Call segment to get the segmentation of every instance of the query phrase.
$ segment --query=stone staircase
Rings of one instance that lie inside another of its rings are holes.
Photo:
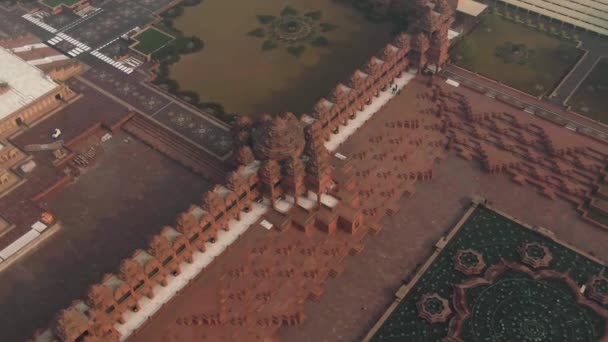
[[[27,152],[31,152],[48,151],[55,150],[59,149],[63,147],[64,142],[63,140],[59,140],[54,142],[46,144],[30,144],[25,146],[24,149]]]
[[[174,133],[169,131],[156,123],[140,115],[136,115],[123,126],[124,130],[141,140],[148,145],[178,162],[195,173],[214,183],[223,183],[230,170],[229,165],[206,152]]]

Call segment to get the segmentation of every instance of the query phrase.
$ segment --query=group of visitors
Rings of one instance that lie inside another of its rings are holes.
[[[393,95],[394,95],[398,94],[399,90],[397,85],[396,84],[392,84],[394,85],[391,85],[391,91]]]

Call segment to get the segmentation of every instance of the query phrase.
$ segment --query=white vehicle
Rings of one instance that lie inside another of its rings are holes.
[[[56,139],[60,137],[62,133],[60,129],[55,129],[53,134],[52,135],[53,138]]]

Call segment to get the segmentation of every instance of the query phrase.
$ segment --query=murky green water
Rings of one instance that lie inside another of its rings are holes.
[[[391,26],[388,22],[379,24],[367,21],[361,13],[347,5],[340,4],[330,0],[206,0],[196,7],[187,7],[185,13],[175,21],[175,26],[187,35],[196,35],[205,42],[205,48],[200,52],[182,57],[181,61],[171,67],[171,77],[179,82],[181,88],[199,92],[202,101],[220,102],[228,112],[255,115],[266,112],[274,114],[283,111],[291,111],[297,113],[308,112],[318,98],[327,94],[329,90],[367,60],[373,54],[383,47],[390,39]],[[286,47],[280,47],[264,52],[261,47],[266,38],[253,37],[246,33],[263,26],[258,19],[258,15],[280,16],[283,9],[288,6],[297,10],[298,16],[314,11],[321,11],[319,22],[337,25],[335,29],[321,34],[330,41],[326,47],[316,47],[309,44],[300,56],[296,57],[287,52]]]

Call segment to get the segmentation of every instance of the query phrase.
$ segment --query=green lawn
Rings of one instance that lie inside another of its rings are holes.
[[[550,93],[559,81],[563,77],[582,55],[572,42],[556,38],[544,32],[540,32],[523,24],[514,23],[494,14],[488,14],[483,17],[482,23],[469,35],[461,40],[454,48],[451,53],[453,61],[460,66],[535,96]],[[497,55],[497,51],[503,51],[501,55]]]
[[[43,3],[48,6],[52,8],[54,8],[60,5],[71,6],[79,2],[81,0],[44,0]]]
[[[133,39],[139,42],[132,48],[142,53],[147,55],[155,52],[166,45],[174,39],[174,37],[157,29],[151,27],[135,35]]]
[[[457,233],[392,313],[375,335],[372,341],[442,341],[448,334],[449,321],[431,324],[418,316],[417,303],[424,294],[436,293],[448,301],[452,313],[450,319],[457,313],[452,301],[455,294],[453,286],[485,274],[467,276],[454,268],[454,256],[459,250],[472,249],[481,254],[486,266],[484,270],[505,260],[522,264],[519,247],[530,242],[537,242],[548,248],[553,258],[548,267],[556,271],[568,273],[579,286],[587,282],[591,276],[599,274],[603,266],[485,207],[478,207],[472,214]],[[524,272],[509,270],[499,275],[494,282],[465,290],[466,305],[472,313],[464,322],[461,339],[468,342],[492,341],[497,342],[530,341],[597,341],[605,332],[606,320],[586,306],[577,303],[574,292],[564,281],[552,278],[534,279]],[[545,252],[530,249],[530,255],[541,255]],[[608,310],[608,305],[603,305],[603,310]]]
[[[570,99],[568,103],[575,111],[592,119],[608,124],[608,59],[602,59],[596,66]]]

